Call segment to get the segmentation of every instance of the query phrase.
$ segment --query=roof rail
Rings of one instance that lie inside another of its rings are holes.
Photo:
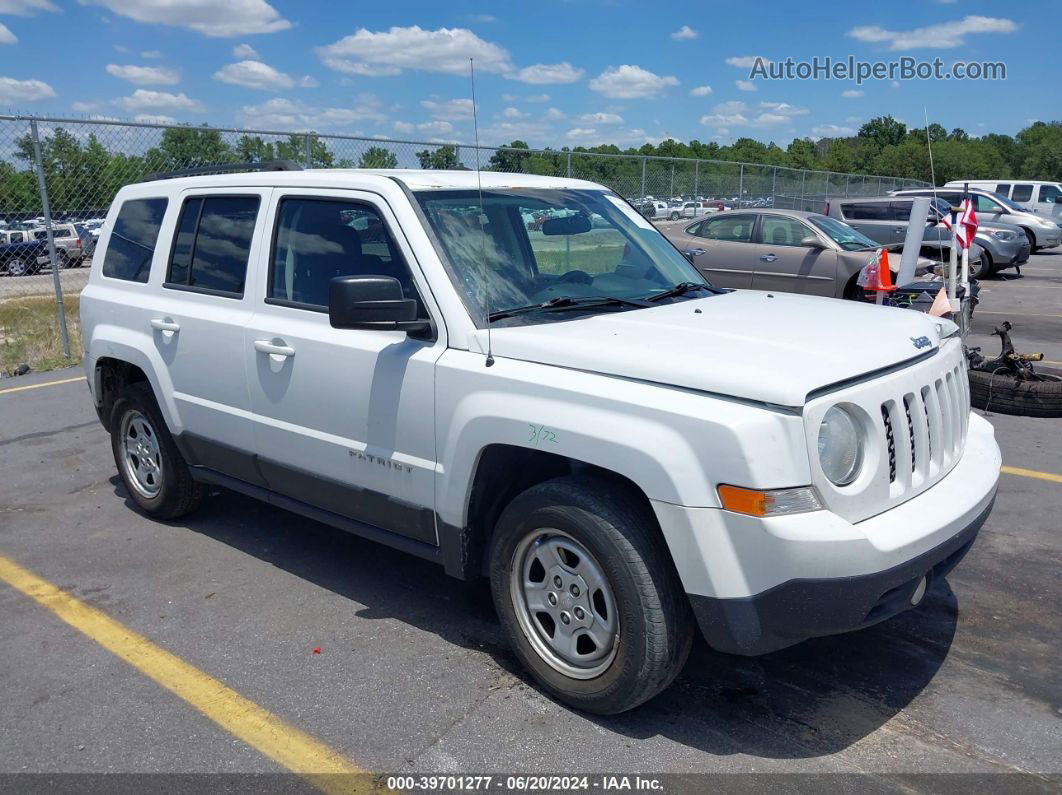
[[[240,163],[222,163],[165,172],[159,172],[148,174],[141,180],[142,182],[182,177],[236,172],[259,171],[292,171],[303,170],[303,166],[292,160],[271,160],[267,161]]]

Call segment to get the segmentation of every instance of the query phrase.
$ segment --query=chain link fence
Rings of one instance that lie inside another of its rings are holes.
[[[821,210],[827,196],[870,196],[924,183],[896,178],[804,170],[758,164],[631,155],[503,148],[291,132],[8,115],[0,115],[0,375],[18,371],[23,364],[39,370],[79,360],[78,300],[110,202],[121,186],[164,172],[216,164],[292,160],[307,168],[461,168],[516,172],[584,179],[604,184],[636,203],[650,196],[660,200],[718,199],[734,205]]]

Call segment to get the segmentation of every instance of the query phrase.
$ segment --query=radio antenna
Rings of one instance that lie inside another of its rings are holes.
[[[470,57],[470,76],[473,110],[474,136],[477,184],[479,207],[479,223],[481,235],[481,245],[484,280],[484,299],[486,315],[487,349],[487,354],[485,362],[486,367],[493,367],[494,361],[492,353],[491,330],[491,322],[490,281],[487,277],[487,249],[484,225],[486,221],[483,198],[478,131],[478,117],[476,104],[474,70],[474,59]]]
[[[929,126],[928,115],[926,107],[924,105],[924,115],[926,124],[926,128],[927,145],[931,175],[932,187],[935,205],[937,198],[935,174],[933,161],[931,141]]]

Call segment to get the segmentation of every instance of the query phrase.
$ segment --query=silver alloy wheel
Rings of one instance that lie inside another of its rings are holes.
[[[564,532],[554,529],[537,529],[528,533],[516,547],[510,567],[510,595],[523,633],[538,655],[554,669],[566,676],[578,679],[591,679],[604,672],[615,658],[619,636],[619,617],[611,587],[602,568],[584,546]]]
[[[25,261],[17,257],[11,259],[8,263],[7,268],[10,275],[15,276],[20,276],[25,275],[28,271],[28,266]]]
[[[122,450],[122,462],[128,482],[145,498],[151,499],[158,495],[162,484],[162,469],[161,450],[157,435],[149,420],[139,412],[132,410],[123,415],[120,431]]]

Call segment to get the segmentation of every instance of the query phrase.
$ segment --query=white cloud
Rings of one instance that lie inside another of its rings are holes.
[[[137,85],[174,85],[180,82],[180,77],[176,70],[163,67],[151,67],[145,66],[108,64],[106,68],[107,73],[113,76],[127,81]]]
[[[747,117],[743,113],[737,112],[735,113],[716,113],[703,115],[700,119],[701,124],[707,126],[736,125],[747,125],[749,122]]]
[[[759,103],[759,107],[765,111],[782,116],[788,117],[809,114],[809,109],[796,106],[783,102],[768,102],[764,101]]]
[[[0,44],[16,44],[18,40],[16,36],[4,25],[0,22]]]
[[[856,89],[850,89],[842,91],[841,96],[844,98],[856,98],[864,96],[865,91]]]
[[[713,109],[716,113],[732,114],[745,112],[748,108],[745,102],[739,101],[730,101],[716,104]]]
[[[876,26],[860,26],[849,30],[846,35],[863,42],[888,44],[887,49],[895,51],[923,48],[945,49],[958,47],[965,44],[965,36],[970,34],[985,33],[1007,34],[1016,31],[1018,27],[1016,23],[1009,19],[978,16],[967,16],[960,20],[946,22],[906,31],[892,31]]]
[[[585,114],[579,117],[578,121],[583,124],[622,124],[624,121],[622,117],[614,113],[600,112]]]
[[[683,25],[679,30],[672,33],[671,38],[675,40],[687,40],[699,38],[699,33],[687,25]]]
[[[750,55],[748,56],[738,56],[730,57],[725,60],[727,64],[735,67],[751,69],[755,66],[757,59],[761,60],[766,65],[772,62],[762,56]]]
[[[243,106],[237,114],[241,121],[248,124],[284,128],[317,129],[329,127],[345,127],[358,122],[382,122],[387,119],[381,111],[379,101],[374,95],[366,94],[357,97],[354,106],[340,108],[332,107],[318,107],[285,98],[274,98],[258,105]]]
[[[299,81],[299,86],[303,88],[315,88],[320,85],[319,81],[311,75],[304,75]]]
[[[466,16],[469,21],[477,23],[492,23],[496,21],[496,17],[488,14],[470,14]]]
[[[71,110],[78,113],[88,113],[96,110],[100,107],[100,103],[89,101],[76,101],[71,104]]]
[[[568,61],[555,64],[535,64],[521,69],[511,76],[515,79],[525,83],[539,85],[572,83],[581,79],[585,74],[584,70],[573,67]]]
[[[858,123],[862,121],[862,118],[858,116],[850,116],[846,117],[845,121],[850,124]]]
[[[570,139],[579,139],[597,136],[597,131],[592,128],[573,128],[566,133],[566,137]]]
[[[58,10],[57,6],[49,0],[0,0],[0,14],[8,14],[20,16],[31,16],[40,11],[54,12]]]
[[[558,121],[566,118],[566,114],[562,111],[555,107],[550,107],[545,114],[545,119],[552,121]]]
[[[841,126],[833,124],[819,125],[812,128],[812,133],[817,136],[822,137],[841,137],[850,136],[855,134],[855,130],[851,127]]]
[[[256,50],[250,45],[246,43],[242,43],[235,46],[232,51],[233,56],[242,60],[258,60],[260,56]]]
[[[739,90],[747,92],[754,92],[758,90],[756,85],[752,81],[742,80],[736,80],[735,85]]]
[[[154,111],[169,110],[200,111],[205,109],[202,103],[192,99],[183,93],[178,94],[142,89],[137,89],[131,96],[114,99],[112,103],[128,111]]]
[[[523,118],[527,115],[514,107],[507,107],[502,112],[502,117],[508,119],[518,119]]]
[[[545,93],[540,94],[528,95],[524,97],[524,101],[530,103],[542,103],[550,101],[550,95]]]
[[[421,123],[416,126],[419,133],[430,135],[443,135],[453,133],[454,127],[450,122],[437,120],[435,121]]]
[[[214,79],[223,82],[250,88],[273,91],[292,88],[295,82],[290,76],[260,61],[247,60],[225,65],[213,75]]]
[[[316,49],[317,54],[328,67],[338,71],[369,76],[376,76],[399,73],[404,69],[412,69],[466,75],[469,71],[469,57],[474,58],[476,71],[507,74],[513,69],[508,51],[498,45],[484,40],[468,29],[460,28],[441,28],[437,30],[425,30],[417,26],[405,27],[393,27],[387,31],[374,32],[363,28],[333,43]]]
[[[141,52],[141,57],[147,59],[157,59],[162,58],[162,52],[158,50],[148,50]]]
[[[432,100],[423,100],[419,104],[426,109],[434,119],[455,120],[471,119],[473,115],[473,104],[471,99],[465,98],[458,98],[444,101]]]
[[[622,99],[646,98],[654,96],[668,87],[678,85],[678,79],[672,76],[660,76],[635,65],[622,65],[607,69],[588,83],[591,89],[608,97]]]
[[[9,104],[38,101],[56,96],[56,91],[48,84],[37,79],[21,80],[8,77],[0,77],[0,104]]]
[[[689,94],[692,96],[697,96],[701,97],[710,95],[712,92],[712,88],[706,84],[701,86],[697,86],[690,90]]]
[[[395,121],[393,127],[398,133],[408,134],[413,132],[415,128],[415,125],[411,123],[402,121]]]
[[[135,122],[143,123],[166,124],[174,124],[177,120],[173,117],[160,114],[138,114],[133,117]]]
[[[142,22],[184,27],[210,37],[224,38],[250,34],[271,33],[291,28],[293,23],[283,18],[266,0],[146,0],[81,0],[81,2],[102,5],[114,13]]]

